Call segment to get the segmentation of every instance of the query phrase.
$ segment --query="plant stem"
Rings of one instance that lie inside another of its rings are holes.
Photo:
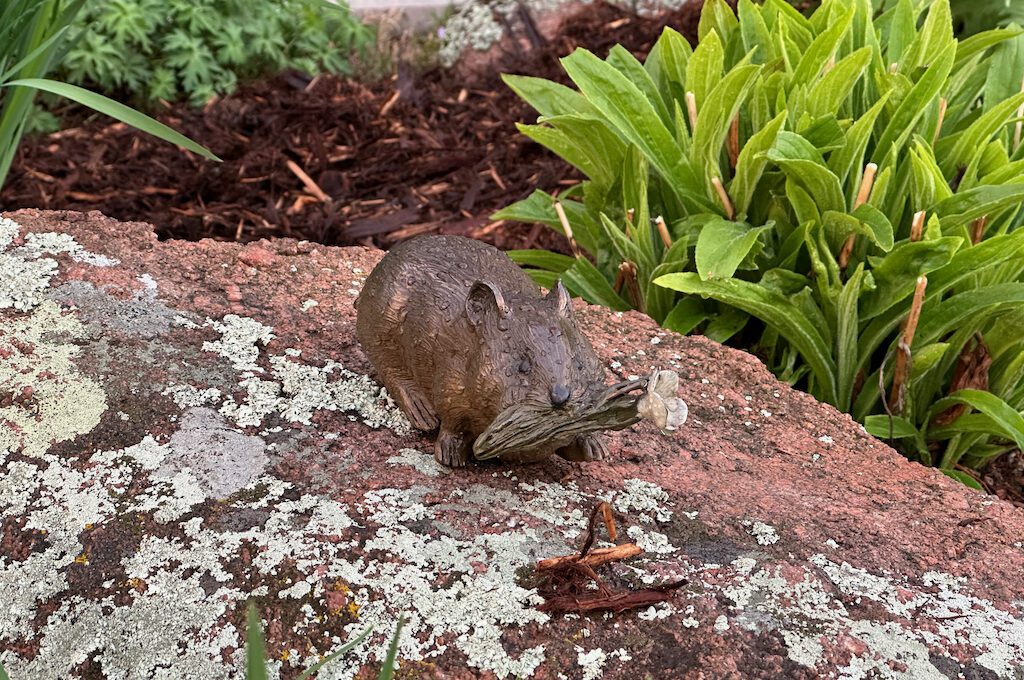
[[[564,231],[564,233],[568,240],[573,254],[578,258],[582,256],[573,235],[572,229],[561,202],[555,200],[554,207]]]
[[[918,277],[910,311],[903,328],[903,332],[898,344],[892,387],[890,394],[889,407],[891,412],[901,415],[905,404],[905,393],[910,364],[912,343],[920,317],[921,309],[927,284],[927,277],[922,275]]]

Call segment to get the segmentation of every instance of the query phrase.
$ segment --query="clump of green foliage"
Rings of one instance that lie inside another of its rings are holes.
[[[1024,4],[1017,0],[951,0],[951,6],[954,28],[958,36],[966,37],[992,28],[1009,26],[1014,23],[1020,24],[1024,22]],[[886,0],[890,5],[893,0]]]
[[[106,114],[152,135],[183,147],[211,159],[217,158],[208,150],[153,119],[110,99],[76,86],[44,78],[47,74],[56,69],[66,56],[70,28],[82,7],[83,0],[8,0],[0,5],[0,187],[2,187],[21,139],[33,114],[33,101],[37,90],[67,98]]]
[[[128,96],[141,102],[186,99],[197,105],[234,90],[238,82],[292,68],[311,74],[323,72],[350,74],[350,57],[369,46],[373,38],[372,31],[349,12],[345,5],[325,0],[87,0],[77,24],[78,38],[62,64],[62,74],[67,80]]]
[[[808,19],[782,0],[739,1],[738,16],[721,0],[707,0],[695,50],[673,29],[666,29],[643,64],[619,46],[604,59],[581,49],[561,61],[578,90],[537,78],[508,76],[505,81],[542,115],[536,125],[520,125],[521,131],[579,168],[588,179],[555,198],[541,191],[497,213],[494,218],[538,222],[571,234],[577,257],[534,251],[511,253],[544,286],[560,277],[574,294],[615,309],[639,308],[666,327],[684,333],[694,331],[753,350],[783,379],[854,415],[871,433],[895,440],[905,453],[975,486],[970,470],[1024,443],[1024,282],[1024,229],[1020,229],[1024,191],[1024,146],[1022,142],[1024,38],[1019,28],[988,30],[958,42],[953,33],[949,0],[901,0],[876,17],[872,0],[826,0]]]

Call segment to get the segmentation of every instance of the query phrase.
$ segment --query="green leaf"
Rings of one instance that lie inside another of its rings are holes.
[[[708,339],[718,343],[725,343],[744,328],[749,319],[749,315],[735,307],[725,307],[722,311],[712,317],[701,333]]]
[[[566,71],[587,98],[615,128],[624,139],[637,146],[679,194],[681,198],[693,198],[696,182],[692,171],[672,135],[641,91],[617,70],[585,49],[579,48],[561,61]]]
[[[685,335],[691,332],[701,323],[709,318],[709,316],[700,300],[695,297],[686,297],[677,303],[670,313],[666,316],[662,324],[663,328]]]
[[[1024,102],[1024,93],[1019,93],[1014,96],[993,106],[981,115],[964,131],[958,135],[952,149],[942,155],[941,167],[946,176],[950,177],[958,166],[967,165],[971,158],[989,142],[1003,127],[1008,125],[1018,109]]]
[[[58,95],[76,102],[153,136],[186,149],[211,160],[220,161],[212,152],[163,124],[148,116],[108,98],[76,86],[47,79],[28,78],[7,82],[4,87],[28,87]]]
[[[565,233],[554,207],[554,196],[540,190],[535,190],[529,197],[505,207],[491,215],[491,219],[545,224],[559,233]],[[581,247],[588,252],[595,253],[600,249],[599,229],[587,214],[585,206],[574,200],[561,200],[562,205],[574,234],[574,238]]]
[[[581,257],[569,268],[563,272],[563,282],[571,292],[594,304],[598,304],[617,311],[627,311],[632,307],[617,294],[609,283],[600,272],[587,260]]]
[[[948,0],[934,0],[931,4],[924,23],[915,40],[906,52],[901,67],[908,72],[935,62],[942,55],[956,56],[956,40],[953,35],[951,14]]]
[[[872,58],[872,51],[870,47],[863,47],[840,60],[830,71],[811,87],[808,97],[809,105],[808,109],[812,116],[818,117],[827,114],[837,113],[841,105],[854,91],[854,87],[863,74]]]
[[[1012,39],[1024,34],[1024,29],[1018,27],[1010,28],[997,28],[978,33],[960,41],[957,46],[956,58],[954,69],[960,68],[971,58],[987,49],[1004,41]]]
[[[682,35],[670,27],[666,27],[646,60],[644,67],[652,77],[666,102],[677,104],[684,101],[686,84],[686,68],[692,52],[689,44]]]
[[[743,310],[773,327],[797,349],[810,366],[824,401],[834,404],[836,399],[835,365],[828,345],[817,328],[795,303],[778,293],[748,282],[734,279],[704,281],[695,273],[681,273],[659,277],[654,283],[685,293],[710,297]]]
[[[532,249],[528,250],[514,250],[506,251],[507,256],[518,264],[542,269],[553,272],[562,272],[574,264],[576,260],[572,257],[540,249]]]
[[[596,109],[578,92],[562,84],[542,78],[507,74],[502,74],[501,78],[517,95],[529,104],[543,116],[553,116],[579,114],[586,114],[593,115],[597,113]]]
[[[766,167],[768,163],[767,151],[774,145],[778,133],[785,122],[786,112],[781,112],[763,128],[752,135],[740,152],[735,171],[735,175],[729,188],[730,196],[734,203],[737,214],[742,215],[747,213],[752,199]]]
[[[649,272],[653,267],[653,263],[648,259],[637,244],[633,243],[626,235],[623,230],[614,224],[605,214],[601,212],[600,217],[603,230],[616,252],[620,261],[629,261]],[[640,276],[641,281],[644,276]]]
[[[246,648],[246,680],[267,680],[267,675],[265,646],[261,623],[254,604],[251,600],[247,605]]]
[[[838,178],[828,169],[817,150],[806,140],[796,133],[781,131],[777,136],[775,145],[768,153],[768,158],[779,166],[790,180],[801,186],[814,201],[819,211],[831,210],[843,213],[847,207]]]
[[[947,476],[967,486],[980,491],[985,491],[984,486],[973,477],[961,471],[953,469],[941,468],[941,472]]]
[[[1024,450],[1024,417],[1000,398],[988,392],[964,388],[936,402],[929,411],[929,422],[936,414],[941,413],[954,404],[966,404],[992,419],[1000,435],[1013,440],[1019,449]],[[955,428],[956,421],[949,426]]]
[[[765,228],[753,228],[748,224],[729,221],[718,218],[710,221],[703,226],[696,243],[695,259],[698,272],[702,280],[731,278],[738,267],[750,251]]]
[[[846,8],[841,8],[840,4],[832,5],[836,12],[843,11],[838,17],[834,16],[830,17],[830,25],[817,36],[803,55],[794,73],[793,78],[794,83],[810,83],[815,81],[830,58],[837,50],[844,36],[851,26],[854,14],[854,6],[850,3],[842,3]]]
[[[702,9],[698,25],[698,41],[703,41],[713,29],[723,40],[728,41],[738,25],[736,16],[724,0],[706,0]]]
[[[701,40],[698,44],[687,64],[686,75],[686,89],[694,93],[697,105],[698,115],[708,96],[723,77],[724,51],[720,36],[714,30]]]
[[[316,673],[325,665],[336,658],[347,653],[359,645],[368,637],[372,630],[372,626],[370,626],[352,641],[347,643],[341,648],[322,659],[299,675],[296,680],[306,680],[311,677]]]
[[[943,232],[948,233],[957,228],[968,224],[975,219],[984,215],[992,215],[1010,206],[1024,201],[1024,184],[1010,184],[999,186],[981,186],[959,192],[935,205],[932,210],[940,217]]]
[[[639,61],[627,50],[620,45],[614,45],[611,49],[607,58],[607,62],[621,72],[631,82],[638,87],[648,101],[654,106],[667,129],[672,127],[672,117],[666,104],[666,100],[662,96],[654,80]]]
[[[893,13],[891,22],[888,28],[886,54],[886,65],[899,62],[905,51],[913,41],[917,34],[916,25],[917,15],[912,0],[899,0]]]
[[[858,333],[859,327],[858,304],[861,292],[865,285],[865,271],[862,262],[844,286],[836,301],[836,321],[835,348],[838,408],[848,412],[851,403],[853,387],[858,369]]]
[[[707,100],[698,110],[697,124],[693,136],[691,154],[698,171],[703,170],[709,183],[711,178],[723,176],[719,164],[719,159],[731,122],[748,96],[760,71],[760,67],[748,65],[734,68],[714,88],[708,96]]]
[[[537,285],[548,290],[552,289],[561,278],[560,273],[545,270],[533,269],[526,269],[525,272]]]
[[[950,72],[955,55],[955,51],[947,50],[938,55],[902,101],[891,117],[876,145],[872,160],[880,165],[893,146],[900,146],[912,133],[929,105],[939,93]]]
[[[884,108],[888,101],[890,93],[884,93],[875,104],[856,120],[846,132],[846,142],[844,147],[831,153],[828,162],[830,170],[843,182],[852,177],[852,181],[848,182],[849,203],[852,204],[858,190],[863,172],[864,157],[867,146],[874,130],[874,126],[877,118]]]
[[[563,115],[544,119],[545,125],[531,125],[517,124],[517,130],[549,149],[581,171],[589,178],[603,186],[610,187],[616,180],[618,167],[621,163],[626,147],[619,137],[603,122],[595,118],[573,115]]]
[[[866,417],[863,424],[868,433],[882,440],[908,438],[917,438],[919,433],[916,427],[908,420],[899,416],[875,415]]]
[[[940,301],[930,297],[922,309],[922,319],[915,337],[915,344],[936,342],[946,334],[963,326],[979,315],[986,315],[1003,306],[1024,304],[1024,283],[1012,282],[967,290]]]
[[[396,665],[398,646],[400,641],[402,628],[404,627],[407,618],[403,615],[399,620],[396,627],[395,633],[391,640],[386,658],[378,676],[378,680],[391,680],[394,676]]]

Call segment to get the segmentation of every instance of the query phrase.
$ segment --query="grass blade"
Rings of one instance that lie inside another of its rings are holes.
[[[391,680],[394,676],[398,646],[400,639],[402,629],[406,621],[404,614],[398,621],[395,633],[390,643],[388,653],[377,680]]]
[[[336,658],[345,654],[353,649],[365,640],[370,634],[372,630],[371,625],[353,640],[323,659],[318,662],[299,675],[296,680],[305,680],[317,672],[326,664]]]
[[[250,601],[247,606],[246,645],[246,680],[267,680],[265,643],[260,619],[254,603]]]
[[[207,149],[167,126],[144,114],[111,99],[80,87],[47,79],[35,78],[26,78],[5,83],[4,87],[28,87],[62,96],[120,121],[158,138],[184,148],[210,160],[222,160]]]

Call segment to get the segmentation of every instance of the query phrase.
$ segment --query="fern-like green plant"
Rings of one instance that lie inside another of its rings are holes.
[[[505,81],[542,115],[537,122],[519,129],[581,170],[587,180],[554,198],[542,191],[495,214],[493,218],[543,223],[570,236],[576,258],[539,251],[511,252],[543,286],[561,278],[574,294],[615,309],[639,308],[666,327],[683,333],[694,331],[756,351],[782,379],[851,414],[876,435],[896,440],[905,453],[975,486],[963,467],[978,467],[1002,452],[1024,446],[1024,228],[1024,147],[1022,143],[1024,36],[1018,27],[985,31],[960,42],[954,37],[949,0],[898,0],[878,15],[871,0],[827,0],[808,18],[782,0],[739,0],[737,14],[722,0],[706,1],[695,50],[675,31],[667,28],[643,64],[619,46],[604,59],[582,49],[561,60],[576,89],[538,78],[507,76]]]
[[[60,73],[67,80],[142,102],[184,99],[200,105],[215,95],[229,94],[240,81],[267,75],[291,67],[310,73],[324,72],[350,74],[350,56],[365,49],[372,40],[372,31],[349,12],[345,5],[323,0],[87,0],[75,27],[77,39],[64,61]]]
[[[67,98],[105,114],[152,135],[183,147],[210,159],[217,159],[211,152],[168,127],[141,113],[106,97],[73,85],[45,78],[60,64],[67,50],[70,26],[81,9],[84,0],[7,0],[0,8],[0,189],[4,183],[16,150],[32,116],[35,92],[41,91]]]

